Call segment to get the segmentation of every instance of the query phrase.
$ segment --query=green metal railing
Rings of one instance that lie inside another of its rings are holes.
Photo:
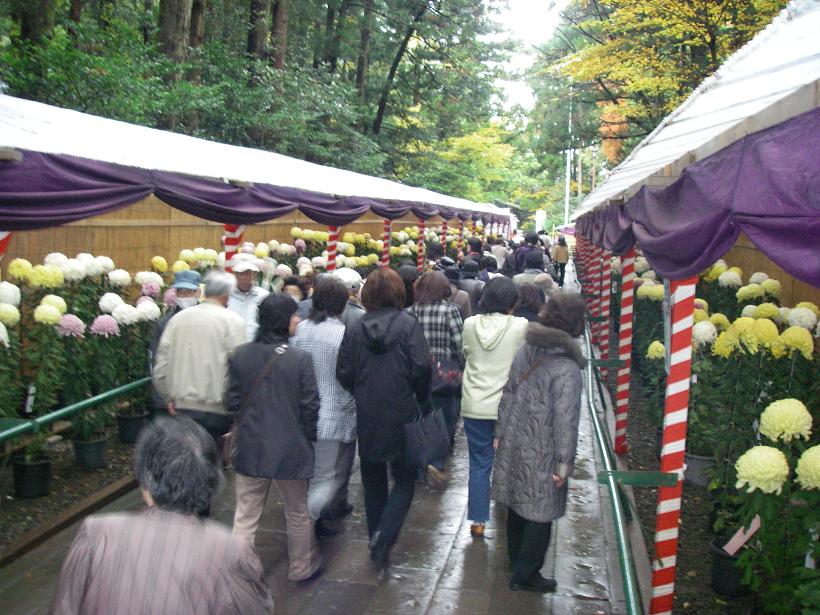
[[[28,433],[37,433],[43,427],[55,421],[71,417],[81,412],[112,400],[146,385],[152,380],[149,376],[130,383],[120,386],[79,402],[69,405],[33,419],[4,419],[0,426],[6,427],[0,433],[0,445]]]

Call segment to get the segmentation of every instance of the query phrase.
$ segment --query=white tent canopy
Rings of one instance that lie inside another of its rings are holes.
[[[615,201],[625,201],[636,194],[643,185],[667,185],[676,179],[685,167],[714,153],[746,135],[778,124],[790,118],[820,106],[820,0],[793,0],[770,25],[728,59],[713,75],[708,78],[613,170],[608,179],[588,195],[573,214],[573,219]]]
[[[474,202],[379,178],[307,162],[267,151],[230,145],[99,117],[0,94],[0,148],[16,148],[42,153],[68,155],[148,170],[170,172],[225,181],[266,184],[341,196],[356,196],[378,199],[420,202],[482,214],[508,216],[510,211],[491,204]]]

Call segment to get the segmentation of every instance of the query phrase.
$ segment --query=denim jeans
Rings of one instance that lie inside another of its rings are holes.
[[[473,419],[464,417],[463,422],[468,444],[469,458],[468,505],[468,517],[471,521],[483,523],[489,519],[490,493],[490,478],[494,456],[493,444],[495,425],[495,420]]]
[[[452,447],[456,427],[459,415],[460,403],[460,397],[432,395],[431,400],[434,407],[441,409],[447,426],[449,439]],[[446,459],[446,455],[445,457],[431,461],[433,466],[440,470],[444,470]]]

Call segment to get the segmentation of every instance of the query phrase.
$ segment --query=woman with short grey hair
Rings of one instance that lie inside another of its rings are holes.
[[[143,429],[136,446],[135,471],[147,509],[141,513],[121,513],[89,516],[84,520],[64,562],[49,613],[57,615],[152,615],[159,613],[194,615],[233,613],[260,615],[273,613],[273,600],[263,578],[262,566],[254,550],[222,525],[201,517],[222,484],[222,474],[216,444],[205,430],[187,416],[171,418],[160,417]]]

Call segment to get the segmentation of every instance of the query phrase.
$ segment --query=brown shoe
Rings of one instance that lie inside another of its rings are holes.
[[[472,523],[470,529],[471,535],[475,538],[484,538],[485,532],[485,523]]]
[[[447,473],[441,470],[432,465],[428,465],[426,469],[428,484],[433,488],[441,490],[445,489],[447,485]]]

